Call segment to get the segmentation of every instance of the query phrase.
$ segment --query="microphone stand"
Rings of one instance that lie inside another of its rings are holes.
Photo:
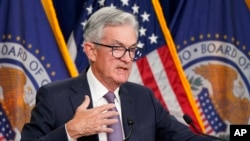
[[[222,139],[215,136],[210,136],[212,135],[205,134],[198,130],[196,126],[194,125],[193,121],[189,115],[185,114],[184,113],[183,118],[187,124],[191,125],[196,131],[198,133],[204,136],[205,136],[215,139],[222,141],[228,141],[223,139]]]

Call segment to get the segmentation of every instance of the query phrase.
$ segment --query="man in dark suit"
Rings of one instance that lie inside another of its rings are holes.
[[[124,140],[133,141],[211,141],[212,139],[206,137],[198,136],[192,133],[187,126],[176,120],[176,118],[169,114],[154,96],[153,92],[149,88],[133,83],[127,82],[131,69],[135,53],[140,50],[137,46],[138,30],[138,23],[132,14],[113,8],[107,7],[99,10],[90,17],[85,27],[84,42],[83,44],[84,50],[90,62],[90,67],[88,68],[77,77],[59,81],[43,86],[37,92],[36,104],[33,110],[30,122],[25,124],[21,133],[21,141],[28,141],[109,141],[108,136],[113,133],[117,133],[118,128],[113,130],[112,125],[120,125],[121,138],[114,141],[120,141]],[[111,93],[116,96],[114,103],[109,104],[105,97],[106,93]]]

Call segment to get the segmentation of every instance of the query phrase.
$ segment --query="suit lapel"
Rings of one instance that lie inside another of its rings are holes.
[[[85,95],[87,95],[92,99],[91,97],[89,85],[87,81],[87,79],[86,72],[82,72],[79,76],[75,78],[74,82],[73,82],[71,87],[73,92],[73,93],[70,97],[70,99],[74,112],[76,112],[77,107],[83,103]],[[79,141],[84,141],[88,140],[95,141],[99,141],[98,136],[99,135],[91,135],[93,136],[82,137],[76,140]],[[90,106],[89,104],[88,108],[93,108],[93,104],[91,99],[90,102]]]
[[[91,97],[89,85],[87,81],[86,72],[82,72],[79,76],[75,78],[74,82],[73,82],[71,87],[74,92],[74,94],[72,94],[70,98],[72,106],[74,110],[74,112],[75,112],[78,106],[81,105],[84,100],[85,95],[88,95],[90,98],[91,99]],[[88,108],[92,108],[93,106],[92,99],[90,102],[90,104]]]
[[[119,95],[120,95],[121,103],[122,115],[124,131],[125,137],[127,137],[131,129],[131,128],[128,123],[128,121],[133,121],[133,124],[135,124],[134,122],[136,121],[135,112],[135,102],[133,96],[133,94],[129,93],[127,89],[122,85],[120,88]]]

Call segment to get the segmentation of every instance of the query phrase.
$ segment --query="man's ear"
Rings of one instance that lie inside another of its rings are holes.
[[[96,49],[93,43],[89,42],[84,42],[83,45],[83,49],[87,56],[90,61],[95,61],[96,59]]]

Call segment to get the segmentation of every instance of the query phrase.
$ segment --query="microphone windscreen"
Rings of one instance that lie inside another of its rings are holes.
[[[127,119],[127,123],[130,127],[131,126],[134,124],[133,120],[129,119]]]
[[[190,116],[185,114],[184,113],[183,118],[187,124],[191,124],[193,122]]]

